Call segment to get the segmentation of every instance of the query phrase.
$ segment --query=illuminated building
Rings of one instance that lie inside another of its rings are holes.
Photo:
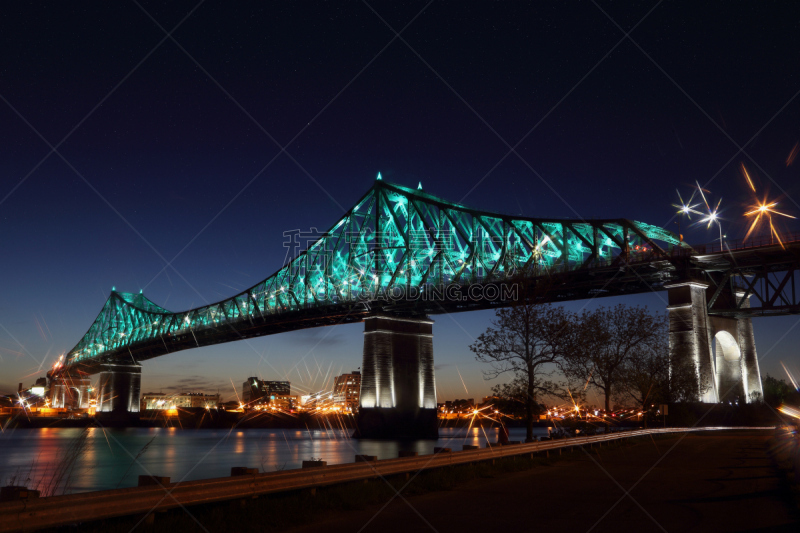
[[[331,407],[333,404],[333,396],[332,392],[318,391],[300,397],[300,404],[304,409],[313,411],[325,409]]]
[[[270,399],[275,399],[279,396],[286,396],[290,395],[290,381],[263,381],[264,386],[266,390],[267,395],[270,396]]]
[[[254,405],[264,403],[268,403],[272,400],[290,395],[290,381],[267,381],[254,377],[250,377],[243,383],[242,394],[242,402],[247,405]]]
[[[141,410],[165,410],[183,408],[215,408],[219,403],[220,394],[209,394],[188,392],[177,394],[151,393],[147,393],[141,396]]]
[[[343,374],[335,378],[333,394],[334,394],[334,403],[348,411],[352,412],[356,411],[360,401],[361,379],[361,375],[360,371],[354,371],[348,374]]]
[[[271,409],[276,409],[284,411],[288,411],[294,409],[300,403],[297,395],[289,395],[277,394],[275,395],[270,395],[270,400],[268,406]]]

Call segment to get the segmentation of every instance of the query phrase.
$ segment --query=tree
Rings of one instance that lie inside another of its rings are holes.
[[[632,350],[627,360],[623,362],[620,373],[620,382],[619,386],[620,396],[634,401],[645,412],[649,405],[665,400],[664,385],[668,382],[669,370],[669,347],[665,330],[648,341],[642,343]]]
[[[768,374],[762,379],[763,397],[763,401],[770,406],[774,408],[778,408],[785,403],[796,405],[800,404],[800,392],[791,385],[787,383],[782,379],[774,378]]]
[[[648,314],[647,308],[618,305],[612,308],[601,307],[593,311],[583,311],[578,322],[575,350],[566,360],[565,373],[573,379],[583,380],[604,396],[606,411],[610,411],[612,396],[621,393],[622,370],[624,365],[634,353],[657,336],[663,329],[665,320],[664,316]]]
[[[526,424],[526,441],[533,441],[533,416],[538,413],[537,396],[552,392],[552,383],[543,379],[552,374],[554,365],[560,365],[571,344],[570,340],[574,332],[574,316],[560,307],[538,304],[525,303],[510,308],[498,310],[489,328],[477,338],[476,342],[469,346],[478,361],[490,364],[491,369],[483,372],[486,379],[493,379],[505,373],[512,373],[519,389],[524,393]]]

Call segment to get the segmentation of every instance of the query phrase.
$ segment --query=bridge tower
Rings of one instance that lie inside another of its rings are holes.
[[[101,366],[98,388],[96,415],[103,423],[122,424],[138,419],[140,408],[141,364],[110,364],[106,363]]]
[[[357,422],[356,436],[363,438],[388,439],[408,438],[415,439],[438,439],[438,427],[433,357],[432,320],[427,317],[399,317],[382,314],[376,314],[365,318],[364,341],[360,406]]]
[[[670,358],[674,365],[687,361],[694,365],[701,390],[698,400],[707,403],[752,401],[755,395],[763,396],[761,380],[751,319],[746,317],[713,316],[714,306],[727,307],[736,295],[741,300],[743,293],[723,293],[712,302],[710,315],[708,302],[709,286],[706,282],[691,280],[666,285],[669,301],[668,309]],[[747,299],[742,307],[750,306]]]

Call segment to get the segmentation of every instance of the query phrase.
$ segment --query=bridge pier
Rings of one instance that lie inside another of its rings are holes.
[[[699,400],[708,403],[718,403],[717,387],[710,344],[709,318],[707,310],[706,295],[707,283],[695,281],[686,281],[664,286],[668,291],[669,345],[670,358],[676,365],[690,361],[695,367],[698,381],[709,385],[707,390],[701,393]]]
[[[99,379],[96,414],[99,421],[109,424],[124,424],[134,420],[138,420],[140,407],[141,369],[141,365],[135,364],[103,364]]]
[[[410,318],[385,315],[376,315],[365,318],[364,342],[360,406],[355,437],[379,439],[438,439],[438,425],[434,376],[432,330],[433,321],[428,318]]]
[[[698,382],[708,384],[707,390],[702,392],[698,400],[707,403],[730,402],[748,403],[763,395],[761,380],[751,319],[746,317],[710,316],[707,303],[708,284],[696,281],[685,281],[665,286],[668,291],[669,337],[670,357],[674,364],[691,361],[697,370]],[[743,293],[737,293],[735,300],[729,291],[724,291],[716,302],[725,302],[724,307],[730,307],[731,303],[742,297]],[[749,300],[745,300],[741,307],[749,308]]]
[[[711,326],[709,334],[714,351],[715,383],[718,394],[718,400],[722,402],[734,402],[740,398],[744,398],[743,368],[738,330],[738,320],[734,318],[712,316],[708,318]]]
[[[51,377],[49,384],[49,395],[51,407],[56,408],[85,409],[89,408],[91,381],[88,375],[77,373],[68,373]]]
[[[744,389],[745,396],[748,402],[754,401],[754,395],[763,399],[763,390],[751,318],[743,317],[737,318],[737,335],[742,357],[742,369]],[[746,308],[750,307],[749,295],[744,301],[741,307]],[[737,291],[736,296],[738,300],[743,297],[744,293]]]

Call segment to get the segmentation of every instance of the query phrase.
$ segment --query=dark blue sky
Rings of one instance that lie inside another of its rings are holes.
[[[419,181],[433,194],[487,210],[530,216],[632,218],[676,230],[671,204],[697,179],[722,201],[724,231],[731,239],[744,237],[743,211],[751,199],[738,167],[744,161],[760,188],[790,213],[800,214],[799,162],[787,167],[787,156],[800,138],[800,8],[793,4],[595,3],[280,3],[87,3],[16,3],[5,7],[0,27],[0,222],[0,391],[15,390],[17,381],[30,382],[79,341],[112,289],[138,291],[171,310],[182,310],[227,297],[270,275],[284,263],[284,230],[330,227],[370,186],[379,170],[387,180],[413,186]],[[219,389],[228,396],[249,375],[277,378],[304,356],[305,387],[319,371],[353,370],[361,364],[361,325],[298,332],[184,352],[145,362],[144,389]],[[467,346],[487,325],[491,312],[436,317],[435,352],[439,398],[480,397],[490,390]],[[754,321],[762,372],[782,376],[779,360],[799,370],[797,316]],[[682,231],[692,244],[712,241],[716,231],[682,225]],[[662,293],[623,300],[663,311]],[[67,137],[55,155],[39,135],[54,146]],[[527,134],[514,155],[505,155]],[[791,220],[783,230],[800,230]],[[164,35],[180,23],[171,40]]]

